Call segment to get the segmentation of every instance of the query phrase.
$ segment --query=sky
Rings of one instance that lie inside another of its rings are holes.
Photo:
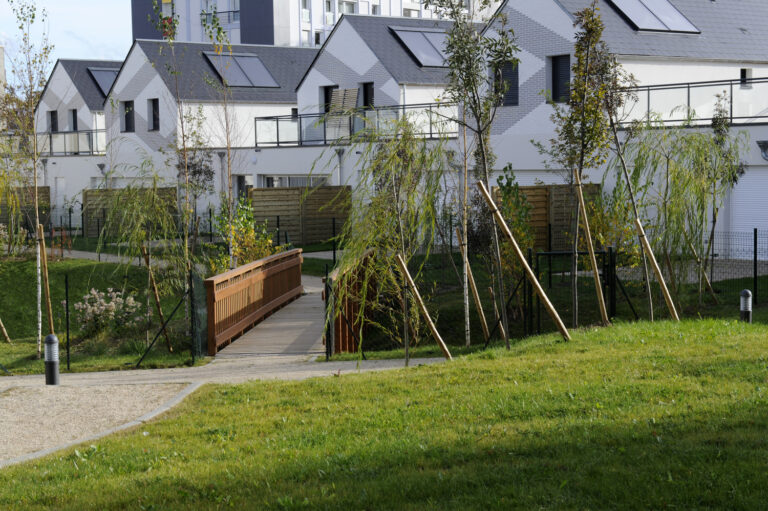
[[[37,8],[45,8],[48,13],[47,27],[50,42],[54,45],[51,66],[60,58],[120,60],[124,59],[132,43],[131,23],[131,0],[36,0]],[[19,31],[7,0],[0,0],[0,45],[4,46],[9,55],[13,54],[19,43]],[[32,41],[40,41],[39,35]],[[5,63],[10,68],[10,61]]]

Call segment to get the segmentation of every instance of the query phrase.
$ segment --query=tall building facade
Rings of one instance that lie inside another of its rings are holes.
[[[176,14],[179,19],[177,40],[187,42],[208,42],[205,32],[205,22],[211,19],[212,13],[216,12],[222,26],[227,32],[232,44],[262,44],[282,46],[320,47],[342,14],[359,14],[421,18],[433,18],[436,14],[423,5],[422,0],[132,0],[133,39],[158,39],[162,36],[155,23],[154,2],[158,1],[165,16]]]

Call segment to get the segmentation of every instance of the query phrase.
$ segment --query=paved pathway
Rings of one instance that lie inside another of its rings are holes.
[[[226,348],[209,364],[200,367],[61,374],[61,387],[44,387],[44,377],[39,375],[0,377],[0,409],[8,428],[23,428],[30,441],[4,453],[0,449],[0,467],[38,457],[78,443],[89,442],[118,430],[136,426],[166,411],[203,383],[239,383],[255,380],[300,380],[309,378],[402,368],[403,360],[389,360],[319,363],[314,360],[324,353],[322,342],[323,319],[322,284],[320,278],[302,276],[306,294],[275,313]],[[155,406],[160,396],[176,395],[171,400],[147,413],[147,406],[137,408],[135,400],[125,400],[125,385],[130,385],[129,394],[147,394],[145,401]],[[46,436],[49,427],[82,432],[89,435]],[[99,423],[101,428],[96,434],[89,418],[95,415],[113,418]],[[411,366],[439,363],[444,359],[412,359]],[[73,406],[83,407],[88,413],[71,413]]]

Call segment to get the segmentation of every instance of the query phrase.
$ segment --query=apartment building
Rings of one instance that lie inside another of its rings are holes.
[[[434,18],[436,13],[424,6],[422,0],[161,0],[162,13],[166,16],[178,15],[179,24],[177,37],[179,41],[192,42],[208,42],[205,30],[205,21],[210,22],[215,11],[232,44],[261,44],[285,46],[320,47],[343,14],[357,14],[393,17]],[[154,23],[149,21],[148,17],[155,18],[153,4],[154,0],[132,0],[133,39],[157,39],[161,36]],[[474,0],[465,0],[469,9]]]

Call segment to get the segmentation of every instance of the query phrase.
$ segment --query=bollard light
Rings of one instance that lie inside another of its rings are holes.
[[[751,291],[745,289],[741,292],[740,297],[740,320],[748,323],[752,323],[752,295]]]
[[[59,385],[59,341],[55,334],[50,334],[45,339],[44,359],[45,361],[45,381],[46,385]]]

